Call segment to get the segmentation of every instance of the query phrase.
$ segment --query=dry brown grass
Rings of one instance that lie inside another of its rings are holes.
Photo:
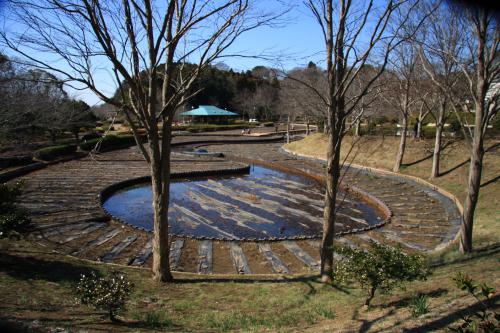
[[[256,332],[398,332],[412,328],[417,329],[423,325],[430,325],[438,331],[446,331],[447,324],[442,322],[443,318],[457,319],[456,311],[471,304],[471,299],[454,287],[450,277],[458,271],[464,271],[498,288],[500,284],[498,272],[498,256],[479,256],[438,267],[428,281],[411,283],[405,291],[397,290],[391,295],[377,295],[370,309],[363,308],[364,295],[361,290],[347,286],[335,288],[318,283],[316,279],[307,277],[270,281],[240,276],[215,276],[207,278],[191,274],[175,273],[176,284],[160,284],[152,282],[149,270],[94,264],[54,253],[31,242],[0,241],[0,293],[2,300],[0,307],[0,331],[5,318],[31,324],[36,320],[41,326],[67,328],[72,330],[126,332],[171,331],[221,332],[225,331]],[[75,303],[73,288],[80,274],[90,270],[105,272],[118,269],[137,286],[123,315],[124,323],[111,323],[105,314]],[[429,315],[413,320],[408,307],[409,299],[418,292],[429,296]],[[150,313],[161,314],[155,318],[147,317]]]
[[[429,179],[432,163],[433,140],[427,140],[417,141],[409,139],[401,172],[407,174],[420,177],[449,191],[463,201],[466,193],[469,164],[469,151],[464,141],[458,140],[445,140],[446,147],[443,151],[441,162],[441,176],[434,179]],[[475,217],[474,236],[477,241],[483,245],[500,242],[500,179],[500,140],[488,140],[485,145],[488,150],[485,156],[483,165],[482,186]],[[391,137],[382,138],[378,137],[362,137],[358,139],[346,136],[342,150],[343,159],[349,153],[346,163],[354,163],[377,168],[392,170],[398,148],[399,138]],[[326,137],[320,134],[316,134],[302,140],[285,145],[286,148],[295,152],[324,159],[326,148]]]

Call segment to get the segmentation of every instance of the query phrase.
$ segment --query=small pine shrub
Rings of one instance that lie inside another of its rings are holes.
[[[410,304],[411,312],[413,318],[416,318],[427,313],[428,313],[428,296],[420,294],[417,294],[410,300]]]
[[[335,312],[331,309],[320,306],[321,307],[316,308],[316,313],[322,317],[328,319],[334,319],[336,316]]]
[[[124,309],[126,302],[130,295],[133,289],[133,284],[126,279],[124,275],[114,272],[105,277],[98,276],[94,271],[87,275],[82,274],[81,278],[76,287],[76,292],[81,303],[92,306],[98,309],[104,310],[108,313],[110,320],[115,321],[117,312]]]
[[[170,328],[174,326],[173,321],[169,318],[167,316],[165,312],[155,311],[149,311],[145,314],[144,319],[144,321],[147,326],[153,328]]]
[[[365,252],[361,249],[346,247],[334,247],[334,251],[338,253],[342,259],[336,262],[334,270],[334,279],[340,282],[347,282],[356,281],[368,294],[364,304],[368,307],[377,290],[388,291],[407,282],[417,280],[425,280],[430,273],[424,260],[424,258],[418,255],[409,255],[403,252],[400,246],[395,248],[370,241],[370,250]]]

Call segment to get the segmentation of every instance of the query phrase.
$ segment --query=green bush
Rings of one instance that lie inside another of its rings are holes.
[[[87,275],[82,274],[81,278],[76,287],[76,292],[81,303],[95,307],[97,309],[107,310],[110,320],[114,321],[118,312],[123,309],[133,289],[133,284],[129,281],[123,275],[116,272],[113,272],[107,276],[98,276],[94,271]]]
[[[76,152],[77,146],[73,145],[61,145],[57,146],[53,146],[40,149],[35,152],[34,155],[37,159],[48,161],[51,161],[59,157],[67,155],[73,154]]]
[[[80,144],[80,148],[85,151],[90,151],[94,149],[98,144],[98,150],[103,152],[111,150],[129,147],[135,145],[136,143],[135,139],[133,135],[122,135],[118,136],[114,135],[108,135],[104,137],[92,139]]]
[[[369,294],[365,301],[365,305],[369,305],[375,294],[376,290],[388,291],[408,281],[419,280],[425,280],[430,273],[422,256],[416,255],[409,255],[403,252],[400,246],[394,248],[370,241],[370,250],[366,252],[362,249],[346,247],[334,247],[334,251],[340,255],[342,259],[337,262],[334,271],[334,278],[341,282],[348,282],[355,281]]]
[[[14,186],[10,186],[6,184],[0,184],[0,238],[7,237],[13,234],[18,234],[26,230],[30,222],[26,211],[18,207],[16,203],[17,199],[22,193],[20,182]]]
[[[265,122],[261,124],[265,127],[271,127],[275,126],[274,122]]]
[[[469,276],[460,272],[459,272],[453,279],[457,288],[465,291],[476,300],[480,307],[479,311],[470,315],[466,315],[462,316],[462,323],[458,326],[448,328],[452,331],[462,333],[469,333],[482,332],[489,333],[500,332],[500,315],[493,310],[491,303],[491,297],[495,294],[495,290],[491,287],[484,283],[477,285],[475,281]]]

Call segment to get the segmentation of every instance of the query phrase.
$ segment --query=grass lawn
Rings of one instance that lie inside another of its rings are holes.
[[[149,270],[93,263],[58,254],[32,240],[0,240],[0,331],[6,331],[18,322],[34,327],[60,327],[68,330],[145,332],[149,331],[210,332],[228,331],[257,332],[397,332],[405,330],[409,332],[447,331],[447,326],[459,318],[460,311],[474,305],[474,300],[455,287],[451,278],[459,270],[500,289],[500,257],[497,247],[491,245],[499,242],[499,186],[497,181],[490,181],[500,174],[500,159],[496,148],[487,153],[481,198],[479,204],[475,229],[476,245],[484,249],[469,256],[461,256],[452,248],[432,258],[435,268],[432,276],[426,281],[408,284],[406,290],[396,290],[391,294],[377,294],[369,309],[363,308],[364,292],[353,286],[326,286],[317,282],[316,277],[306,276],[270,281],[239,276],[212,276],[208,278],[192,274],[175,274],[176,282],[171,284],[152,283]],[[121,314],[123,323],[111,323],[103,313],[79,304],[75,300],[74,287],[80,275],[91,270],[97,270],[105,273],[110,270],[117,270],[125,274],[136,286],[125,312]],[[460,165],[468,158],[460,143],[452,143],[445,151],[443,171],[452,170],[434,182],[461,197],[466,179],[467,165]],[[384,140],[369,138],[356,148],[355,163],[390,169],[396,145],[394,137]],[[431,142],[414,142],[410,140],[404,172],[426,178],[430,165],[429,159],[411,164],[427,155]],[[303,141],[291,143],[287,148],[312,155],[322,156],[324,152],[324,138],[315,134]],[[429,296],[429,313],[413,319],[409,305],[410,299],[419,292]],[[498,305],[498,292],[494,298]]]

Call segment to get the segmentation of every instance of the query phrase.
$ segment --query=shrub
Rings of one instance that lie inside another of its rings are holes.
[[[90,151],[94,149],[98,144],[98,150],[103,152],[111,150],[129,147],[135,145],[136,143],[135,139],[133,135],[122,135],[118,136],[114,135],[108,135],[104,137],[92,139],[80,144],[80,148],[85,151]]]
[[[376,116],[372,121],[373,124],[376,125],[380,125],[385,124],[389,122],[389,118],[386,116]]]
[[[13,210],[15,206],[15,202],[22,192],[21,187],[21,182],[14,185],[0,184],[0,212],[8,212]]]
[[[461,128],[461,124],[459,120],[455,118],[453,118],[450,122],[450,130],[453,132],[459,131]]]
[[[274,122],[265,122],[261,124],[265,127],[273,127],[275,125]]]
[[[89,305],[99,309],[105,310],[108,312],[110,320],[115,321],[117,312],[124,309],[127,300],[133,289],[133,284],[124,277],[125,276],[113,271],[110,275],[102,277],[97,275],[94,271],[87,275],[82,274],[81,278],[76,287],[76,292],[79,297],[79,301],[83,304]]]
[[[201,124],[197,125],[191,125],[186,128],[187,131],[192,133],[205,132],[219,131],[226,130],[234,130],[239,129],[252,128],[256,126],[256,124],[233,124],[227,125],[207,124]]]
[[[18,234],[26,229],[30,222],[26,211],[20,208],[16,205],[16,201],[22,192],[20,183],[13,186],[10,186],[6,184],[0,184],[0,238],[7,237],[13,234]]]
[[[0,157],[0,168],[6,168],[19,166],[26,165],[32,163],[32,157],[30,156],[16,156],[14,157]]]
[[[73,145],[61,145],[57,146],[53,146],[40,149],[35,152],[34,155],[36,158],[41,160],[50,161],[55,159],[59,157],[75,153],[77,148],[77,146]]]
[[[27,215],[25,211],[20,209],[17,209],[11,212],[5,213],[0,215],[0,238],[7,237],[13,234],[17,234],[25,231],[29,224],[30,224],[30,220]]]
[[[94,132],[89,132],[84,134],[81,139],[84,141],[92,140],[93,139],[97,139],[101,137],[98,133]]]
[[[403,252],[400,246],[394,248],[370,241],[370,250],[365,252],[361,249],[346,247],[335,247],[334,250],[343,258],[336,263],[334,273],[334,277],[340,282],[356,281],[361,287],[367,291],[368,295],[365,301],[365,305],[369,305],[375,294],[376,290],[388,291],[408,281],[419,280],[424,280],[430,273],[422,256],[416,255],[409,255]]]
[[[466,333],[483,332],[487,333],[500,332],[500,314],[494,312],[491,306],[491,297],[495,294],[495,290],[491,287],[484,283],[477,285],[475,281],[469,276],[460,272],[453,278],[456,287],[466,292],[470,295],[475,298],[480,306],[480,310],[474,314],[462,316],[462,322],[459,326],[453,327],[449,327],[453,332]]]

